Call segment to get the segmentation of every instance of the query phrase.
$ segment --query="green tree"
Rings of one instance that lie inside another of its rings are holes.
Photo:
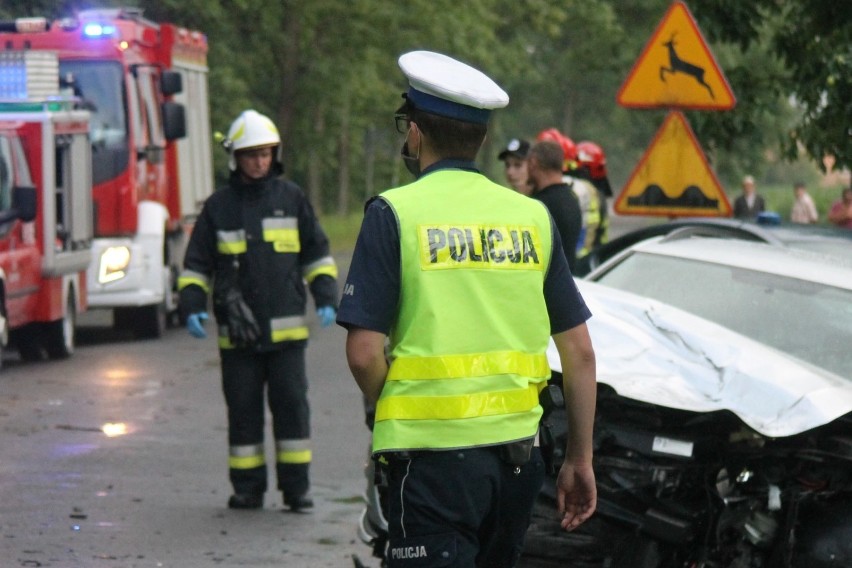
[[[754,0],[747,2],[732,0],[704,0],[695,4],[696,17],[710,38],[737,46],[743,55],[731,72],[737,82],[739,104],[733,121],[722,129],[729,141],[743,131],[739,127],[760,124],[756,117],[781,110],[784,116],[796,115],[786,129],[780,147],[788,159],[796,159],[801,146],[820,168],[824,155],[834,155],[837,167],[852,167],[852,143],[850,94],[852,90],[852,11],[846,3],[825,2],[821,0]],[[761,61],[766,62],[770,56],[778,59],[776,64],[761,68]],[[763,55],[754,57],[755,50]],[[715,137],[722,142],[722,134]]]

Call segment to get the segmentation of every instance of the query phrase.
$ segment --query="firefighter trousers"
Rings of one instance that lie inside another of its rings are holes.
[[[220,349],[223,389],[228,413],[229,477],[235,493],[262,495],[267,490],[267,472],[264,444],[265,416],[265,397],[271,412],[276,454],[276,471],[278,487],[286,496],[294,497],[306,494],[309,488],[309,467],[311,459],[310,438],[310,421],[305,364],[305,346],[295,346],[286,348],[262,352],[246,349]]]

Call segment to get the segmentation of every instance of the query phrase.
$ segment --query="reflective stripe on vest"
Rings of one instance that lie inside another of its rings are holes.
[[[542,291],[552,251],[552,235],[549,215],[543,204],[493,183],[478,173],[442,169],[425,176],[413,184],[384,193],[382,197],[392,206],[399,225],[402,284],[400,311],[390,335],[392,363],[377,406],[373,452],[433,448],[471,447],[497,444],[534,437],[541,414],[537,395],[550,375],[545,354],[551,330]]]
[[[220,254],[231,255],[242,254],[246,252],[247,247],[245,231],[242,229],[231,231],[216,231],[217,241],[217,249]]]
[[[273,217],[262,219],[263,241],[274,243],[273,247],[276,252],[285,253],[296,253],[300,252],[300,241],[298,227],[298,219],[295,217]]]

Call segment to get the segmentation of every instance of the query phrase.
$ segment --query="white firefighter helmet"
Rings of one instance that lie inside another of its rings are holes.
[[[225,142],[229,152],[229,167],[232,172],[236,170],[235,152],[242,150],[274,146],[278,146],[278,154],[276,158],[280,162],[281,139],[277,127],[267,116],[261,114],[254,110],[249,109],[240,114],[231,125]]]

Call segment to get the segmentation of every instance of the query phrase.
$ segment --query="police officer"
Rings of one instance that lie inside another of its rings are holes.
[[[225,140],[231,173],[228,184],[208,198],[194,226],[179,281],[180,303],[190,334],[200,338],[206,337],[207,303],[210,290],[217,327],[224,395],[228,409],[229,473],[234,492],[227,504],[232,509],[261,509],[268,482],[264,446],[264,399],[266,394],[273,421],[278,489],[283,493],[284,505],[295,511],[314,506],[309,493],[310,433],[305,356],[308,328],[306,316],[306,282],[313,296],[322,327],[332,324],[336,315],[337,267],[329,252],[329,243],[306,196],[295,183],[279,178],[283,170],[280,158],[281,142],[277,128],[269,118],[253,110],[246,110],[234,121]]]
[[[557,482],[562,527],[569,531],[591,516],[597,502],[591,461],[595,387],[594,353],[585,322],[590,315],[571,277],[556,230],[544,204],[491,182],[477,170],[474,160],[483,141],[490,112],[509,103],[507,94],[483,73],[452,58],[426,50],[403,54],[398,62],[410,85],[395,119],[406,137],[402,155],[417,181],[388,191],[368,203],[341,301],[338,323],[347,328],[346,354],[353,376],[366,397],[376,403],[372,453],[384,462],[388,481],[388,566],[393,567],[481,566],[508,567],[517,563],[533,505],[545,474],[535,440],[542,409],[537,398],[551,375],[545,354],[551,333],[562,359],[571,436]]]

